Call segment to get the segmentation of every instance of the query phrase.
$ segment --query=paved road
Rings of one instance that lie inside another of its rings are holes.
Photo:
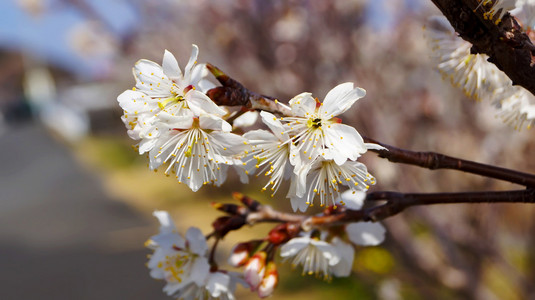
[[[66,147],[49,136],[46,131],[37,124],[28,123],[8,130],[0,138],[0,299],[146,299],[169,299],[161,293],[162,283],[151,279],[145,266],[147,252],[143,247],[143,243],[157,228],[153,220],[140,216],[123,204],[106,196],[100,187],[97,179],[77,165]]]

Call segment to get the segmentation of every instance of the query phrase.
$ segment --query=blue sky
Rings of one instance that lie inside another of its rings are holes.
[[[80,56],[70,47],[67,41],[67,32],[74,26],[86,20],[86,17],[75,8],[67,4],[52,3],[54,8],[39,16],[31,16],[21,9],[15,0],[2,0],[0,4],[0,47],[7,49],[24,52],[75,73],[83,77],[92,77],[96,75],[99,62],[87,59]],[[112,29],[113,33],[120,37],[136,26],[136,13],[132,6],[127,2],[119,0],[112,1],[106,0],[94,0],[88,2]]]

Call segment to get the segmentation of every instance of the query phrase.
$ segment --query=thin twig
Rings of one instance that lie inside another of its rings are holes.
[[[392,162],[408,164],[414,165],[433,170],[438,169],[452,169],[515,183],[528,187],[535,188],[535,175],[504,168],[494,166],[457,158],[434,152],[418,152],[402,149],[379,142],[365,136],[364,141],[378,144],[388,149],[388,151],[384,150],[369,150],[377,153],[380,157],[385,158]]]

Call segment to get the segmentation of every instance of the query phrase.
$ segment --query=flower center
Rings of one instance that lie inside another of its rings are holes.
[[[307,122],[307,127],[310,128],[316,128],[316,129],[321,127],[322,123],[320,122],[322,121],[321,118],[317,118],[313,119],[308,119]]]
[[[178,103],[184,100],[184,97],[180,95],[173,93],[173,97],[166,98],[165,100],[158,102],[158,105],[162,110],[170,104],[173,105]]]
[[[178,254],[174,256],[167,256],[165,262],[165,266],[164,270],[168,272],[171,278],[169,279],[175,279],[178,283],[182,282],[182,277],[184,273],[184,269],[189,265],[191,258],[189,255],[185,254],[185,255]]]

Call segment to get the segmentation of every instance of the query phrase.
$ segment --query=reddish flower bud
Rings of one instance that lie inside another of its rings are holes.
[[[217,218],[212,224],[213,227],[219,237],[224,237],[228,232],[232,230],[236,230],[240,228],[247,223],[243,216],[235,215],[233,216],[225,216]]]
[[[235,267],[239,267],[245,265],[249,259],[250,256],[254,246],[250,242],[248,243],[240,243],[234,246],[229,257],[228,262],[231,266]]]
[[[258,288],[258,293],[259,297],[264,298],[269,296],[272,294],[278,283],[278,278],[279,278],[277,270],[275,263],[271,261],[267,264],[264,277],[261,282]]]
[[[299,226],[296,225],[291,223],[285,223],[279,225],[274,228],[269,232],[267,240],[271,243],[275,245],[279,245],[285,243],[295,236],[299,233]]]
[[[244,275],[246,282],[249,284],[252,291],[257,290],[259,286],[263,279],[265,272],[265,268],[267,253],[263,251],[261,251],[254,254],[245,266]]]

